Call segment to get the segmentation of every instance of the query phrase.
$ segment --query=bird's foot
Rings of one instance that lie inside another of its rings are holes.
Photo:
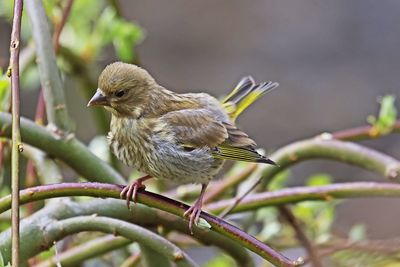
[[[146,175],[146,176],[140,178],[128,185],[123,188],[120,194],[120,198],[123,199],[125,198],[126,200],[127,206],[129,210],[130,206],[130,201],[132,200],[135,204],[137,201],[137,194],[139,190],[143,190],[145,189],[145,185],[143,183],[144,181],[149,179],[152,178],[150,175]]]
[[[201,213],[202,203],[201,199],[198,199],[190,208],[186,210],[183,216],[186,217],[188,216],[189,218],[189,229],[191,234],[193,234],[193,230],[192,229],[194,224],[197,224],[198,221]]]
[[[201,211],[203,200],[204,195],[206,190],[207,184],[202,184],[202,186],[200,194],[198,198],[194,204],[187,210],[185,212],[183,215],[185,217],[189,216],[189,229],[191,234],[193,235],[193,231],[192,230],[193,224],[197,224],[198,221],[201,214]]]

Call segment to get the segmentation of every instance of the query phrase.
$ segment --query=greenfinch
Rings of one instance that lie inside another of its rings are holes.
[[[159,85],[147,71],[135,65],[120,62],[116,62],[109,65],[104,69],[99,78],[97,91],[88,103],[88,106],[100,105],[112,114],[108,139],[111,150],[122,162],[139,170],[147,175],[138,179],[123,189],[121,193],[121,198],[126,198],[128,207],[131,200],[135,202],[138,190],[144,187],[143,182],[152,177],[174,181],[178,184],[197,183],[202,185],[200,195],[193,205],[183,215],[189,218],[189,225],[190,231],[197,222],[201,213],[203,196],[210,180],[214,178],[221,168],[225,160],[241,161],[272,164],[276,163],[255,151],[256,143],[244,132],[235,126],[235,120],[247,107],[266,93],[279,85],[274,82],[265,82],[256,84],[251,76],[243,77],[232,92],[221,102],[209,94],[203,93],[192,93],[178,94]]]

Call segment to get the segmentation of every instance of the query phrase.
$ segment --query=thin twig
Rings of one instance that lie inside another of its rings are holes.
[[[66,23],[70,13],[74,0],[67,0],[67,2],[62,14],[61,21],[55,26],[55,30],[53,34],[53,47],[56,54],[58,53],[60,47],[60,43],[59,40],[62,30],[64,27]]]
[[[10,47],[10,66],[8,71],[11,75],[12,99],[12,151],[11,168],[12,190],[12,266],[18,267],[20,260],[19,253],[20,249],[19,244],[20,239],[19,232],[19,154],[23,149],[21,141],[20,128],[20,87],[19,66],[19,62],[21,30],[21,24],[23,5],[23,0],[14,0],[14,11]]]
[[[314,267],[321,267],[323,266],[321,262],[316,248],[312,242],[307,236],[303,230],[302,227],[299,222],[295,217],[290,208],[284,205],[280,206],[277,207],[280,213],[289,224],[291,225],[294,230],[296,234],[297,238],[307,251],[310,259]]]
[[[359,141],[369,139],[375,139],[383,136],[380,133],[373,131],[374,127],[370,125],[367,126],[362,126],[354,128],[338,131],[331,133],[332,137],[335,139],[346,141]],[[399,133],[400,131],[400,120],[398,120],[393,126],[391,134],[392,133]]]

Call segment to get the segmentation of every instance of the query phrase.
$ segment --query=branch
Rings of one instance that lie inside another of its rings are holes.
[[[361,168],[375,172],[392,180],[396,179],[400,174],[400,162],[394,158],[372,149],[354,143],[328,139],[318,138],[295,142],[280,149],[271,156],[280,166],[280,168],[276,168],[268,165],[263,172],[263,179],[268,179],[284,169],[303,161],[311,159],[329,159],[357,166]]]
[[[102,161],[87,149],[88,148],[71,135],[65,138],[60,138],[56,135],[51,133],[43,127],[37,125],[31,121],[23,118],[21,118],[21,134],[24,141],[25,142],[46,152],[49,156],[53,156],[59,158],[81,175],[90,181],[96,181],[110,183],[125,184],[125,181],[119,173],[106,163]],[[11,119],[10,115],[0,111],[0,136],[11,137],[11,131],[10,127]]]
[[[119,194],[122,187],[110,184],[88,183],[65,183],[61,184],[47,185],[27,189],[20,192],[20,197],[21,203],[26,203],[30,201],[63,196],[86,196],[109,197],[119,199]],[[207,221],[211,226],[211,230],[219,233],[256,253],[265,259],[277,266],[296,266],[296,263],[291,261],[282,255],[273,250],[265,244],[234,226],[216,217],[202,211],[201,217]],[[173,214],[182,217],[184,212],[190,207],[180,202],[146,191],[138,193],[137,201],[151,207],[165,211]],[[9,195],[0,199],[0,213],[9,209],[10,201]],[[209,231],[196,228],[194,230],[195,235],[203,235]]]
[[[331,134],[334,139],[337,139],[345,141],[359,141],[369,139],[373,139],[378,138],[382,136],[379,132],[373,131],[374,127],[370,125],[368,126],[362,126],[354,128],[338,131],[335,132]],[[400,133],[400,120],[398,120],[394,125],[392,131],[392,133]]]
[[[116,237],[113,235],[107,235],[89,241],[85,243],[72,248],[57,255],[34,266],[35,267],[45,267],[58,266],[55,264],[60,263],[62,267],[74,266],[78,266],[84,261],[104,254],[108,252],[125,246],[131,243],[132,241],[123,237]]]
[[[19,154],[23,149],[21,141],[20,128],[20,81],[19,64],[21,29],[21,24],[23,5],[23,0],[15,0],[14,4],[13,21],[10,46],[10,66],[8,70],[8,74],[11,74],[12,100],[12,150],[11,167],[12,201],[12,266],[19,266],[20,258],[20,239],[19,226],[20,228],[19,219],[20,216],[19,211]]]
[[[190,233],[187,223],[181,218],[159,210],[153,209],[139,204],[131,206],[131,210],[128,210],[124,201],[109,199],[101,200],[97,199],[78,204],[67,199],[51,202],[43,209],[37,212],[33,215],[23,220],[21,224],[21,230],[22,258],[27,259],[48,248],[53,245],[47,242],[46,232],[43,232],[47,225],[55,220],[60,220],[77,216],[91,215],[95,214],[99,216],[103,216],[115,218],[147,227],[157,227],[161,226],[169,230],[175,230],[189,235]],[[236,260],[237,266],[252,267],[252,259],[248,253],[240,244],[212,231],[197,231],[193,237],[205,244],[211,244],[223,249]],[[10,231],[3,231],[0,235],[0,251],[5,262],[9,261],[10,255]],[[48,247],[43,245],[48,243]]]
[[[69,119],[65,102],[63,87],[59,71],[56,62],[55,52],[52,46],[52,40],[50,34],[50,29],[45,11],[40,0],[31,0],[27,2],[27,9],[29,16],[32,29],[32,33],[35,43],[40,77],[44,95],[46,102],[46,109],[48,121],[62,131],[66,132],[70,131]]]
[[[243,212],[269,206],[274,206],[284,204],[295,203],[308,200],[314,200],[331,201],[335,199],[371,197],[400,197],[400,184],[369,182],[351,182],[349,183],[340,183],[323,186],[308,187],[308,186],[288,188],[270,192],[265,192],[251,195],[247,197],[237,206],[231,211],[234,213]],[[207,210],[217,213],[232,205],[235,201],[235,199],[230,199],[217,202],[207,205]]]
[[[53,35],[52,41],[54,50],[56,54],[57,54],[60,47],[60,43],[59,40],[62,30],[64,27],[66,23],[70,13],[74,0],[67,0],[67,3],[64,9],[62,15],[61,20],[56,26]]]

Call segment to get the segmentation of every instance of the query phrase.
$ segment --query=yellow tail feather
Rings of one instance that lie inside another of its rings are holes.
[[[242,78],[238,84],[228,96],[224,99],[223,103],[224,107],[232,120],[234,121],[243,111],[258,99],[262,97],[266,93],[277,87],[279,84],[275,82],[264,82],[259,84],[255,84],[253,79],[250,75],[246,77]]]

